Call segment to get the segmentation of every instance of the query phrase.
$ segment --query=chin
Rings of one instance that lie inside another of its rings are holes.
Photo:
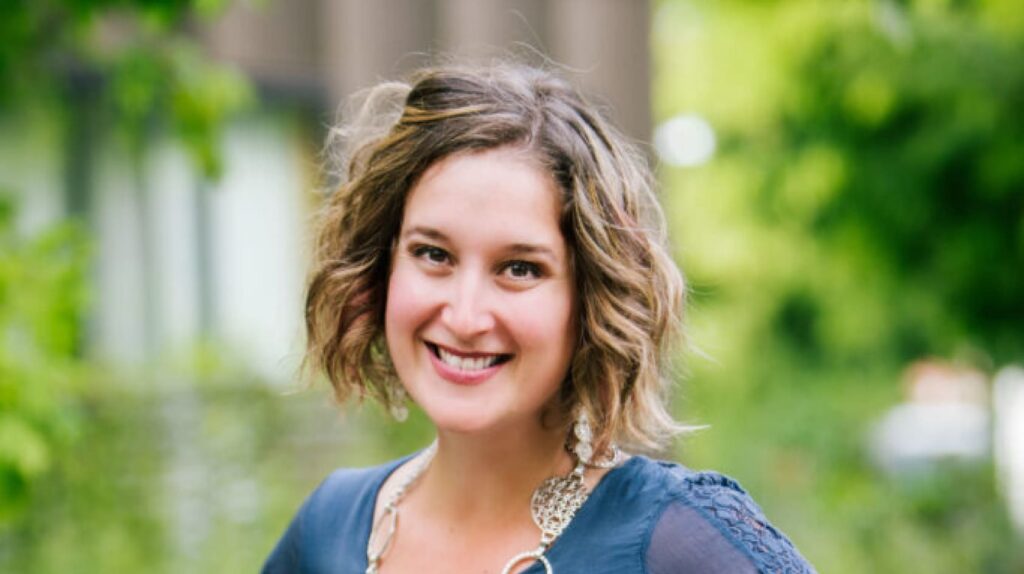
[[[476,434],[493,429],[496,425],[494,420],[479,413],[474,413],[471,409],[461,412],[453,412],[449,409],[443,410],[424,408],[425,413],[439,432],[444,432],[460,434]]]

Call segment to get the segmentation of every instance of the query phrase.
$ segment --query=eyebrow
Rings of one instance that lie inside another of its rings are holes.
[[[434,228],[422,226],[414,226],[401,234],[402,239],[414,235],[422,235],[428,238],[437,240],[448,241],[448,237],[442,232]]]
[[[505,249],[508,253],[515,254],[546,256],[553,260],[558,259],[554,251],[545,245],[526,243],[515,243],[510,245]],[[433,240],[448,242],[450,238],[441,231],[432,227],[420,226],[414,226],[401,234],[403,239],[407,238],[411,236],[420,235]]]
[[[508,251],[513,254],[539,255],[548,257],[557,261],[557,258],[552,250],[545,246],[536,244],[530,244],[519,243],[509,246]]]

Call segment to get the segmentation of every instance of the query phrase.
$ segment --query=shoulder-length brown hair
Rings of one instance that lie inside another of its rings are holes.
[[[372,396],[389,406],[399,399],[397,376],[390,362],[384,336],[384,317],[392,247],[398,233],[408,192],[427,168],[447,155],[511,146],[525,150],[553,175],[562,192],[561,230],[568,245],[579,299],[579,339],[560,397],[561,415],[566,416],[578,405],[589,411],[598,448],[612,441],[646,449],[658,448],[679,428],[666,409],[668,348],[679,331],[684,291],[683,278],[667,252],[663,215],[654,195],[651,175],[645,158],[563,79],[546,70],[508,64],[486,68],[448,67],[422,70],[407,84],[387,83],[367,91],[351,122],[333,130],[332,140],[343,145],[341,182],[323,207],[306,303],[307,365],[325,372],[340,402],[352,395]]]

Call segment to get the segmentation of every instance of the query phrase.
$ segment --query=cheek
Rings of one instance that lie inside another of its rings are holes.
[[[387,300],[385,311],[385,333],[389,348],[398,335],[402,333],[415,313],[415,306],[416,298],[408,286],[408,282],[403,280],[403,272],[400,266],[396,266],[392,273],[388,283]]]
[[[573,347],[576,335],[576,322],[571,294],[566,291],[559,291],[542,297],[532,298],[520,302],[513,314],[519,337],[524,341],[532,341],[552,352]]]
[[[390,347],[394,343],[401,344],[427,323],[436,311],[439,298],[435,288],[425,279],[420,271],[409,261],[400,261],[395,264],[388,282],[388,291],[385,312],[385,335]]]

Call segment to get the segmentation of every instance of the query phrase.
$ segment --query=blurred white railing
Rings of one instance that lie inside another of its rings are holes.
[[[1003,368],[995,377],[993,397],[994,423],[994,455],[1000,486],[1009,506],[1010,515],[1019,533],[1024,537],[1024,368],[1017,366]]]

